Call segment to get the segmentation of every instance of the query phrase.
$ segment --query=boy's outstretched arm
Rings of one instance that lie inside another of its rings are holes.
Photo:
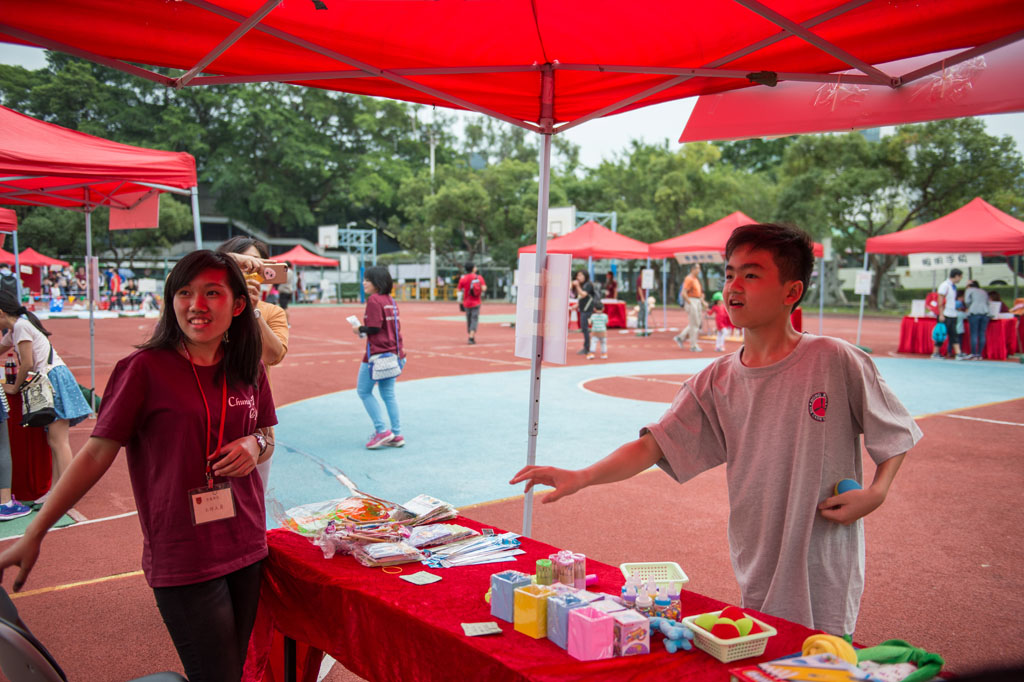
[[[647,469],[658,462],[664,455],[651,433],[647,433],[638,439],[623,445],[604,458],[586,468],[578,470],[569,470],[546,466],[528,466],[519,471],[509,483],[513,485],[527,480],[526,492],[536,484],[548,485],[556,489],[544,497],[542,503],[552,502],[592,485],[609,483],[629,478]]]
[[[877,466],[872,484],[866,489],[849,491],[826,499],[819,506],[822,516],[828,520],[845,525],[851,524],[878,508],[885,500],[891,485],[903,461],[905,453],[886,460]]]

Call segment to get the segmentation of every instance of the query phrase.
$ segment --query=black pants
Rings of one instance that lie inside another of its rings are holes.
[[[154,588],[157,605],[190,682],[234,682],[241,678],[251,632],[255,622],[261,578],[261,561],[222,577],[195,584],[171,587]]]
[[[586,353],[590,353],[590,331],[589,320],[592,313],[592,307],[591,310],[585,311],[580,310],[579,313],[580,327],[583,334],[583,348]]]

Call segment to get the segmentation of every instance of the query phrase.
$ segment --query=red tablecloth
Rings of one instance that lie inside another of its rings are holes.
[[[604,311],[608,316],[608,328],[626,328],[626,306],[625,302],[615,299],[604,299],[602,302],[604,306]],[[570,304],[569,329],[579,329],[579,319],[577,310],[574,302]]]
[[[577,680],[618,682],[623,679],[656,681],[681,680],[722,682],[732,664],[722,664],[700,650],[667,654],[656,635],[652,654],[587,662],[578,661],[547,639],[535,640],[514,631],[512,624],[493,618],[483,598],[492,573],[510,569],[531,572],[536,560],[557,551],[552,546],[524,538],[521,546],[526,552],[516,562],[426,570],[442,577],[441,582],[419,587],[376,569],[364,568],[348,555],[325,560],[320,549],[298,535],[280,529],[268,533],[269,557],[265,563],[260,609],[243,680],[284,680],[279,655],[269,664],[271,650],[279,651],[282,635],[326,652],[355,674],[370,680],[473,680],[502,681],[547,680],[553,682]],[[769,660],[798,651],[811,629],[752,611],[780,632],[769,641],[764,656],[746,662]],[[588,572],[599,576],[593,591],[618,592],[624,580],[618,568],[588,559]],[[684,616],[720,609],[723,603],[692,592],[682,593]],[[497,621],[504,634],[466,638],[460,623]],[[298,661],[308,666],[298,680],[315,680],[320,655],[300,645]],[[425,568],[419,564],[406,564],[403,572],[411,574]],[[462,516],[458,523],[477,529],[482,525]]]
[[[928,317],[919,318],[907,316],[901,322],[898,352],[905,353],[931,354],[935,348],[931,337],[938,318]],[[986,332],[986,341],[983,355],[984,359],[1004,360],[1010,355],[1017,352],[1018,344],[1017,319],[996,319],[989,322]],[[961,338],[961,349],[966,353],[969,347],[969,325],[965,324],[965,330]],[[948,341],[943,343],[942,350],[943,354],[947,353]]]
[[[43,428],[25,427],[20,426],[22,401],[19,393],[7,396],[11,412],[7,422],[12,462],[12,493],[15,498],[21,500],[35,500],[49,490],[52,476],[52,455],[46,439],[46,433]]]

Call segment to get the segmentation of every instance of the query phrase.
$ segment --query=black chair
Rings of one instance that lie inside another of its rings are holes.
[[[4,588],[0,585],[0,669],[10,682],[67,682],[67,677],[45,647],[35,638],[19,616],[16,607]],[[188,682],[185,678],[175,672],[164,672],[137,678],[130,682]]]

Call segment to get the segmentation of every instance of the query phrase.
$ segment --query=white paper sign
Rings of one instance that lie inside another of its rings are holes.
[[[854,289],[854,293],[858,295],[870,295],[873,276],[873,271],[867,270],[860,270],[862,271],[857,271]]]
[[[138,291],[141,293],[156,293],[158,284],[156,279],[152,278],[142,278],[138,280]]]
[[[926,305],[924,299],[916,299],[911,301],[911,317],[920,318],[926,316]]]
[[[909,269],[914,270],[944,270],[953,268],[978,267],[982,266],[982,259],[980,251],[975,253],[913,253],[908,255]]]
[[[711,263],[724,263],[723,254],[718,252],[687,252],[674,254],[678,264]]]
[[[520,254],[518,269],[518,292],[516,308],[516,330],[514,356],[532,360],[532,342],[535,334],[541,334],[543,338],[542,360],[558,364],[566,364],[569,313],[568,308],[572,257],[568,254],[548,254],[543,283],[537,281],[536,270],[536,254]]]
[[[643,289],[650,291],[654,286],[654,279],[655,273],[653,268],[644,268],[642,271],[642,281],[641,285]]]

